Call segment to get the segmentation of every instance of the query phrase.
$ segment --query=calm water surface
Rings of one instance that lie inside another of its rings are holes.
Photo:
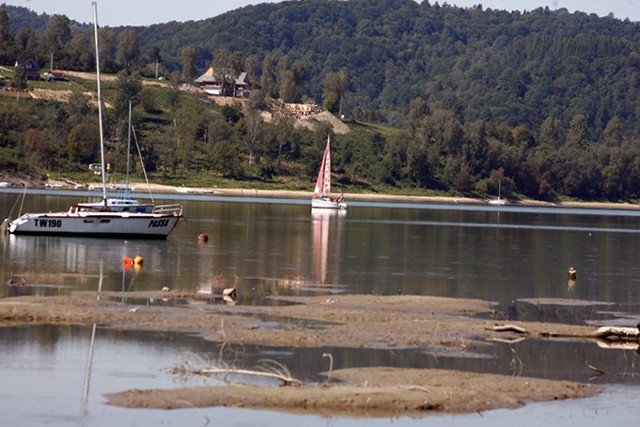
[[[640,319],[640,267],[636,262],[640,233],[640,213],[633,211],[501,208],[445,205],[371,204],[353,202],[347,214],[313,214],[306,201],[198,198],[183,201],[187,218],[166,241],[65,238],[29,236],[3,236],[0,246],[0,277],[3,282],[23,278],[29,286],[20,290],[0,285],[0,297],[21,293],[62,294],[75,290],[157,290],[165,286],[175,290],[219,291],[230,286],[238,288],[238,304],[275,304],[271,296],[345,293],[427,295],[478,298],[499,302],[493,315],[498,318],[579,323],[635,325]],[[169,369],[195,354],[209,361],[220,361],[221,349],[196,337],[172,334],[125,333],[97,328],[92,342],[92,327],[41,327],[0,328],[3,386],[0,407],[14,415],[17,424],[29,425],[113,425],[179,424],[202,425],[209,419],[213,425],[280,425],[284,422],[309,425],[417,425],[420,420],[359,420],[298,417],[261,411],[218,409],[169,411],[127,410],[105,406],[103,394],[131,388],[170,387],[193,383],[170,373]],[[294,375],[309,382],[324,381],[319,372],[328,369],[321,353],[331,351],[338,367],[386,365],[447,368],[589,382],[594,373],[585,367],[592,364],[608,373],[590,381],[608,386],[609,393],[595,399],[532,406],[516,411],[496,411],[480,416],[437,416],[427,419],[433,425],[505,425],[513,415],[523,422],[571,415],[567,425],[589,425],[589,420],[609,423],[623,416],[640,416],[640,410],[620,409],[620,403],[639,397],[636,352],[599,349],[594,343],[563,341],[545,342],[527,341],[515,344],[479,344],[479,358],[440,357],[436,349],[397,349],[389,350],[240,348],[242,367],[254,368],[260,359],[273,358],[288,366]],[[65,210],[77,198],[27,195],[22,211]],[[18,214],[20,195],[0,193],[0,218]],[[124,269],[122,257],[144,257],[143,269]],[[537,298],[561,298],[573,301],[570,305],[536,304]],[[579,273],[575,284],[567,281],[568,266],[574,266]],[[196,236],[203,231],[209,235],[209,243],[199,243]],[[522,363],[513,368],[514,351]],[[89,376],[88,397],[82,399]]]

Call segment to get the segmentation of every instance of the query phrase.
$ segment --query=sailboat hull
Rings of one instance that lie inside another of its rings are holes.
[[[312,209],[347,209],[347,203],[343,201],[338,201],[328,197],[317,197],[312,199]]]
[[[154,238],[163,239],[167,237],[175,227],[182,216],[181,214],[156,214],[109,212],[61,212],[57,213],[29,213],[7,223],[7,232],[18,235],[48,235],[98,237],[135,238]]]

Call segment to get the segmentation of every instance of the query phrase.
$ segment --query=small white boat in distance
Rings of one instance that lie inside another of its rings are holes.
[[[331,161],[330,138],[328,137],[322,161],[316,183],[312,200],[312,209],[339,209],[346,210],[347,204],[342,193],[338,197],[331,195]]]
[[[492,205],[496,205],[501,206],[506,204],[506,200],[501,198],[501,183],[499,180],[498,197],[493,199],[492,199],[487,202]]]

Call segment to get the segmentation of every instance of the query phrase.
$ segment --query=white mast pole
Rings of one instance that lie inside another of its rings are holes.
[[[105,207],[107,202],[106,187],[106,178],[105,155],[103,132],[103,118],[102,105],[101,84],[98,37],[98,28],[97,1],[93,1],[92,5],[94,9],[94,32],[95,44],[96,66],[97,94],[99,118],[99,133],[100,141],[101,163],[102,186],[103,200]]]

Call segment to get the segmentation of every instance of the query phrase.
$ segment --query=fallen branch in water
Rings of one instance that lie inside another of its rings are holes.
[[[618,339],[622,338],[626,339],[631,338],[640,338],[640,330],[637,326],[635,327],[610,327],[606,326],[598,329],[593,335],[594,337],[607,339],[618,338]]]
[[[599,374],[600,375],[606,375],[606,372],[600,369],[595,367],[592,365],[587,365],[588,368],[593,371]]]
[[[525,329],[516,325],[510,324],[506,324],[508,325],[497,325],[492,328],[493,331],[500,332],[513,332],[521,334],[528,334],[528,331]]]
[[[273,372],[268,372],[230,368],[205,368],[190,372],[195,375],[207,375],[230,374],[247,375],[261,377],[266,377],[276,379],[282,381],[284,385],[304,385],[300,380],[281,374]]]
[[[538,335],[542,337],[582,338],[596,338],[611,341],[636,341],[640,340],[640,325],[633,327],[603,326],[593,332],[584,334],[563,334],[555,332],[545,331],[540,332]],[[497,325],[486,329],[498,332],[513,332],[519,334],[526,335],[530,334],[527,330],[519,326],[512,324],[506,324],[504,325]]]
[[[224,376],[232,374],[272,378],[280,381],[285,385],[304,385],[301,381],[292,377],[287,367],[277,361],[265,359],[258,361],[261,363],[257,370],[243,369],[232,367],[221,361],[217,362],[223,367],[199,367],[206,364],[199,356],[192,356],[195,361],[186,360],[185,362],[171,369],[171,373],[182,375],[186,377],[190,375],[196,375],[209,376],[222,375]]]

